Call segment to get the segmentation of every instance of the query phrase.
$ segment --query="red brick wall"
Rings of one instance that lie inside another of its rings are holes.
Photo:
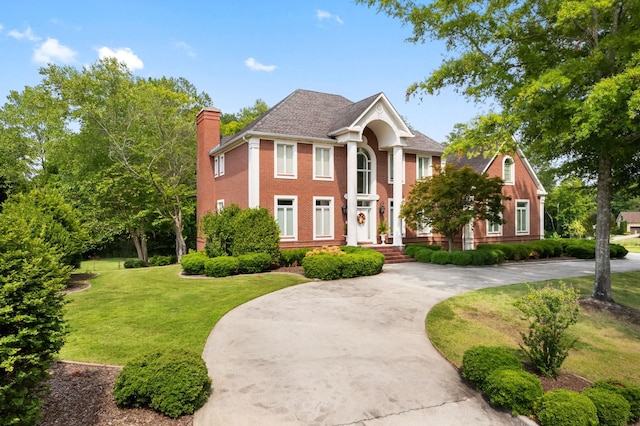
[[[215,210],[216,206],[215,186],[213,170],[213,160],[209,155],[209,151],[220,143],[220,111],[214,108],[208,108],[201,111],[198,115],[196,120],[197,124],[197,154],[196,211],[196,218],[198,225],[204,214],[209,211]],[[205,241],[203,236],[198,235],[197,242],[197,250],[203,249]]]
[[[248,143],[243,143],[232,150],[225,153],[225,175],[215,178],[216,198],[215,202],[220,199],[224,199],[224,205],[228,206],[232,204],[237,204],[242,208],[248,208]]]

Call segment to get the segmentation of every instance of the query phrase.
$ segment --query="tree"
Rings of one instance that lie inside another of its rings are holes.
[[[453,251],[453,238],[462,232],[463,227],[467,225],[474,219],[485,220],[495,223],[505,224],[502,214],[504,210],[503,200],[510,199],[502,194],[503,180],[498,177],[489,178],[486,174],[477,173],[472,168],[465,166],[458,169],[453,164],[446,164],[443,168],[439,169],[437,174],[415,184],[410,191],[406,200],[402,205],[400,216],[406,219],[407,226],[414,230],[429,226],[436,232],[446,236],[449,244],[449,251]]]
[[[221,135],[233,135],[242,130],[253,121],[268,110],[267,104],[262,99],[257,99],[254,106],[242,108],[237,114],[222,114],[221,119]]]
[[[574,177],[564,180],[557,186],[550,191],[545,203],[545,209],[548,217],[551,223],[551,230],[556,232],[563,237],[570,237],[579,234],[585,235],[586,234],[592,235],[593,219],[596,209],[595,196],[595,192],[593,188],[585,186],[582,180]]]
[[[67,282],[71,268],[62,264],[61,259],[72,254],[64,250],[74,245],[67,243],[74,239],[64,233],[72,226],[73,219],[68,206],[49,201],[42,203],[41,194],[32,194],[8,200],[0,217],[0,423],[4,425],[32,425],[37,421],[50,365],[53,359],[63,344],[66,331],[63,319],[63,309],[64,301],[61,292]],[[39,203],[39,208],[33,208]]]
[[[461,90],[464,95],[476,101],[494,100],[500,111],[487,114],[460,128],[452,135],[449,152],[466,151],[479,145],[503,146],[515,136],[520,144],[536,152],[541,158],[560,159],[569,171],[597,182],[596,263],[593,297],[602,300],[612,301],[609,250],[612,195],[616,189],[638,181],[640,174],[640,52],[640,2],[633,0],[436,0],[427,5],[419,5],[409,0],[358,0],[402,20],[413,27],[412,42],[423,42],[428,38],[445,41],[450,54],[428,78],[409,86],[408,96],[421,93],[437,93],[441,88],[451,85]]]
[[[154,193],[151,198],[144,197],[145,202],[134,216],[151,208],[158,215],[171,220],[175,236],[176,255],[180,258],[186,251],[186,243],[183,236],[184,216],[194,212],[196,132],[194,117],[199,109],[211,103],[209,96],[199,92],[185,79],[177,78],[144,79],[135,77],[125,66],[110,58],[79,70],[71,67],[60,67],[53,65],[40,71],[45,76],[43,84],[53,96],[66,102],[72,112],[72,118],[78,121],[85,136],[76,138],[74,142],[90,144],[96,139],[103,140],[99,145],[107,149],[107,168],[114,165],[138,187],[137,193]],[[133,236],[144,238],[145,228],[134,228]]]

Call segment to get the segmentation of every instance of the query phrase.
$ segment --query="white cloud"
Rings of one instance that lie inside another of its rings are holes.
[[[37,41],[41,40],[41,38],[35,35],[32,30],[30,26],[27,26],[26,30],[24,32],[20,32],[17,30],[12,30],[8,32],[8,35],[13,38],[18,39],[16,40],[26,39],[30,41]]]
[[[316,16],[319,21],[328,20],[334,20],[339,24],[344,24],[344,22],[338,15],[334,15],[327,11],[321,10],[318,9],[316,12]]]
[[[255,59],[250,57],[251,58],[246,59],[245,61],[245,65],[250,69],[254,71],[264,71],[269,72],[274,70],[277,68],[276,65],[264,65],[256,61]]]
[[[197,56],[196,55],[195,51],[193,49],[190,45],[183,41],[179,41],[174,43],[174,46],[186,52],[188,56],[193,57]]]
[[[142,69],[144,66],[143,61],[129,48],[116,48],[115,50],[108,47],[102,47],[98,49],[99,59],[103,59],[109,57],[115,58],[120,62],[124,63],[131,71],[138,69]]]
[[[54,63],[58,62],[67,63],[73,62],[77,54],[77,52],[66,46],[60,44],[58,40],[49,38],[34,50],[33,60],[36,62],[47,63]]]
[[[1,23],[0,25],[0,32],[2,32],[4,28],[4,27]]]

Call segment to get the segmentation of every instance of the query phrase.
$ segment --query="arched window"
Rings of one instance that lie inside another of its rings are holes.
[[[362,148],[358,148],[357,155],[357,193],[367,195],[371,193],[371,179],[372,175],[371,170],[371,159],[370,155],[367,150]]]
[[[515,175],[514,160],[510,157],[505,157],[503,163],[503,180],[505,184],[513,184],[515,179]]]

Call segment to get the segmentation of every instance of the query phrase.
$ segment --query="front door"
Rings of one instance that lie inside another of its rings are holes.
[[[357,240],[360,244],[361,242],[374,243],[373,238],[372,225],[375,221],[375,219],[371,214],[372,210],[370,201],[358,201],[357,214]]]

